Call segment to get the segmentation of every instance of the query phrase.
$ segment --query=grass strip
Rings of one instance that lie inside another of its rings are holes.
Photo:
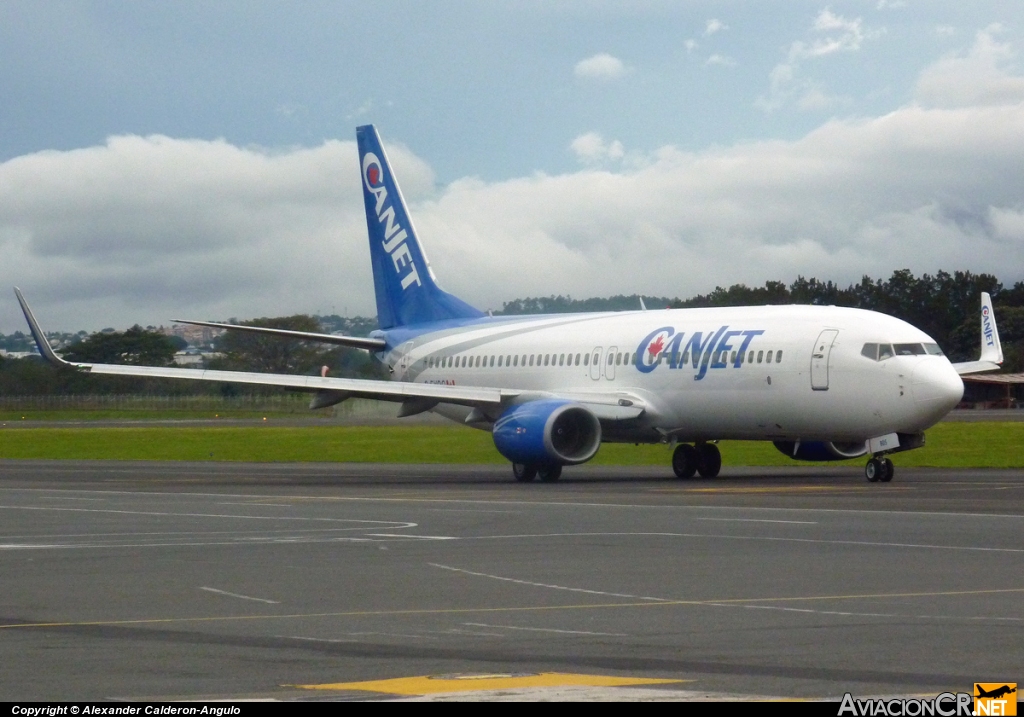
[[[488,433],[459,426],[428,426],[392,427],[338,426],[278,427],[271,425],[238,427],[97,427],[0,429],[0,459],[71,459],[296,462],[355,462],[501,464],[506,460],[498,454]],[[892,456],[898,466],[1006,468],[1024,468],[1024,422],[941,423],[929,431],[925,448]],[[778,452],[769,442],[723,441],[720,445],[725,466],[784,466],[801,465]],[[666,445],[604,444],[593,462],[600,465],[669,465],[671,454]],[[838,463],[861,465],[863,458]]]

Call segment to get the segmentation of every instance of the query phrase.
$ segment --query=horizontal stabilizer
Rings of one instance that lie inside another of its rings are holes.
[[[173,319],[172,322],[220,329],[262,334],[294,339],[366,349],[374,352],[384,350],[386,346],[384,339],[343,336],[264,327],[228,324],[224,323],[190,320]]]

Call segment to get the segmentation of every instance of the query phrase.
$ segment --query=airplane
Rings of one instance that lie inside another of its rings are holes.
[[[975,697],[982,698],[990,698],[997,699],[1016,692],[1016,687],[1012,688],[1007,684],[989,691],[985,690],[976,684],[976,689],[978,693]]]
[[[20,289],[14,289],[41,355],[50,362],[95,374],[199,380],[277,386],[311,392],[310,409],[324,408],[354,397],[398,402],[400,417],[431,411],[474,428],[490,431],[497,450],[511,462],[515,481],[557,481],[564,467],[591,461],[603,442],[666,444],[673,448],[671,464],[677,478],[717,477],[722,463],[718,440],[766,440],[794,460],[827,461],[866,457],[865,476],[870,482],[889,482],[895,473],[889,455],[923,446],[924,432],[960,402],[964,389],[960,374],[998,369],[1003,357],[990,296],[982,293],[980,360],[951,364],[933,339],[907,322],[878,312],[833,306],[781,305],[518,316],[490,316],[440,288],[375,127],[367,124],[356,131],[379,329],[362,338],[189,320],[185,323],[366,349],[389,368],[391,381],[311,376],[65,362],[53,352]]]

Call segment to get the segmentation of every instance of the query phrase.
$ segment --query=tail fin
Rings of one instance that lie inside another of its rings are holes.
[[[407,208],[375,128],[370,124],[356,129],[379,325],[384,329],[406,325],[453,319],[482,317],[483,313],[438,287],[408,213]]]

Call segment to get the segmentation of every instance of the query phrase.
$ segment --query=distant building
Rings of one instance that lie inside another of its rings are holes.
[[[174,324],[169,327],[160,327],[160,331],[166,335],[180,337],[193,346],[209,345],[218,337],[222,335],[224,331],[220,329],[215,329],[208,327]]]

